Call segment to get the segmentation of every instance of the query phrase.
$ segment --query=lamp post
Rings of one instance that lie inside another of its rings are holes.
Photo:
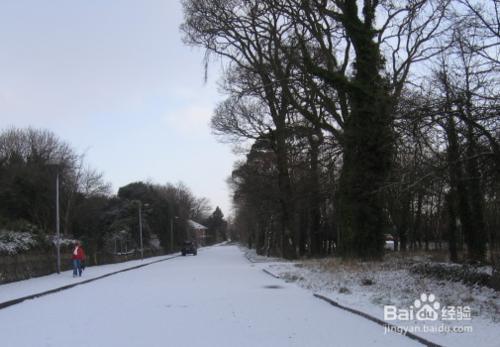
[[[144,257],[143,250],[143,237],[142,218],[142,203],[143,202],[139,201],[139,229],[140,245],[141,259],[142,261]],[[145,202],[144,207],[148,207],[150,205],[146,203]]]
[[[61,240],[60,229],[60,176],[61,162],[57,160],[53,160],[48,163],[48,167],[54,169],[56,173],[56,180],[55,184],[56,192],[56,232],[55,236],[56,254],[57,258],[56,265],[56,270],[59,275],[61,271],[60,241]]]
[[[174,219],[178,219],[178,217],[177,216],[173,216],[171,219],[170,237],[170,252],[173,253],[174,241],[173,226],[174,228]]]
[[[57,273],[60,274],[61,269],[60,248],[60,207],[59,186],[59,171],[57,168],[56,179],[56,243],[57,265]]]

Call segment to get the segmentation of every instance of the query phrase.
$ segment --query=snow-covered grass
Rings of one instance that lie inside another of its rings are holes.
[[[254,252],[246,250],[247,256],[256,261],[264,268],[279,276],[287,282],[293,282],[304,288],[328,297],[344,305],[383,319],[384,305],[394,305],[400,308],[410,308],[423,293],[434,294],[441,306],[467,306],[471,308],[472,319],[463,323],[472,327],[474,332],[460,333],[418,333],[422,337],[447,346],[500,346],[500,293],[488,287],[452,281],[440,278],[429,277],[409,271],[414,265],[431,261],[428,256],[402,257],[391,253],[383,262],[367,262],[330,258],[289,262],[268,258],[257,256]],[[456,325],[457,321],[438,321],[434,324]],[[414,320],[410,322],[396,322],[416,325],[429,324]],[[478,268],[478,272],[487,273],[492,269]]]

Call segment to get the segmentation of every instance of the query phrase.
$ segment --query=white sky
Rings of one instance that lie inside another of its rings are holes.
[[[203,80],[202,51],[185,46],[181,41],[179,26],[182,21],[182,9],[179,0],[91,0],[79,1],[57,0],[0,0],[0,129],[10,126],[22,127],[29,126],[49,129],[80,151],[87,153],[87,162],[93,167],[103,172],[115,189],[130,182],[149,179],[157,183],[184,181],[195,195],[209,197],[214,208],[218,204],[225,214],[229,214],[230,199],[225,180],[230,174],[234,157],[229,146],[218,143],[211,133],[208,123],[216,101],[222,99],[216,90],[217,73],[212,66],[207,85]]]

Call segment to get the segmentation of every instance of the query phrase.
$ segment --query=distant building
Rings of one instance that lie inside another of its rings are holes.
[[[189,235],[192,235],[193,239],[196,241],[199,246],[203,246],[206,244],[207,234],[208,228],[192,220],[188,220]]]

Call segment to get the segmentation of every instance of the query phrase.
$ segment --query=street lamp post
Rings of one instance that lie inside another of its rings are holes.
[[[60,274],[61,269],[60,248],[60,208],[59,187],[59,170],[57,170],[56,177],[56,243],[57,265],[57,273]]]
[[[173,231],[174,225],[174,219],[178,219],[178,217],[177,216],[173,216],[171,219],[170,237],[170,252],[173,253],[174,249],[174,235]]]
[[[142,261],[144,257],[143,248],[143,235],[142,216],[142,203],[143,202],[139,201],[139,229],[140,245],[141,259]],[[144,207],[148,207],[150,205],[146,203],[145,202]]]
[[[140,244],[141,260],[143,260],[143,242],[142,225],[142,209],[141,211],[142,206],[142,202],[139,202],[139,228]]]
[[[173,253],[173,222],[174,218],[172,216],[171,220],[170,237],[170,253]]]
[[[60,160],[52,160],[48,163],[48,167],[53,169],[56,174],[56,180],[55,184],[56,192],[56,215],[55,221],[56,231],[55,236],[56,254],[57,258],[56,263],[56,270],[59,275],[61,271],[61,263],[60,246],[61,242],[60,227],[60,172],[62,166]]]

